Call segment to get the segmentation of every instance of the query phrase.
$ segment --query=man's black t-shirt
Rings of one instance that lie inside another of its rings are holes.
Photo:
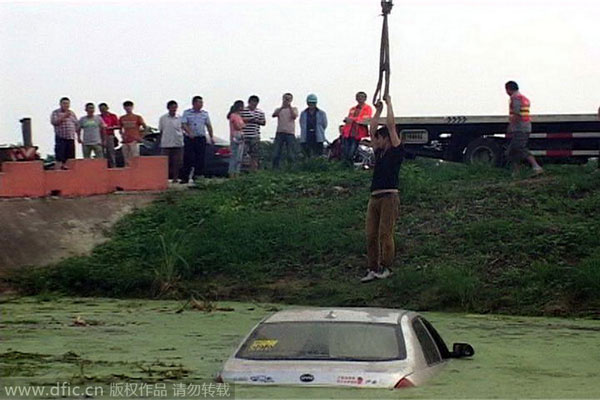
[[[391,147],[384,152],[383,150],[377,150],[375,153],[376,162],[372,179],[371,192],[379,190],[392,189],[398,189],[399,181],[399,172],[404,156],[404,148],[402,144],[396,147]]]

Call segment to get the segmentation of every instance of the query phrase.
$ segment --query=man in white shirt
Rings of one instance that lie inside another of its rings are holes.
[[[181,116],[177,114],[178,105],[176,101],[172,100],[167,103],[168,113],[160,117],[159,122],[159,130],[161,134],[161,139],[160,143],[162,155],[167,156],[169,160],[168,162],[169,172],[169,179],[173,182],[177,182],[182,164],[183,160],[183,147],[184,143]]]
[[[298,109],[292,106],[293,96],[291,93],[285,93],[282,98],[282,105],[274,111],[272,116],[278,119],[276,134],[274,145],[273,168],[278,170],[280,163],[284,144],[287,150],[287,156],[290,163],[294,161],[296,149],[295,128],[295,122],[298,116]]]

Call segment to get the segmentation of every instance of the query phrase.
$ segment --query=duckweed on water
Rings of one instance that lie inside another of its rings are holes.
[[[276,309],[272,305],[243,303],[219,303],[219,307],[235,311],[209,313],[187,308],[180,312],[183,303],[175,301],[129,301],[109,299],[56,299],[45,302],[35,298],[23,298],[1,305],[0,338],[0,377],[3,384],[49,385],[64,381],[79,384],[108,385],[112,382],[203,382],[211,380],[241,339],[256,323]],[[461,314],[425,313],[448,343],[463,341],[471,343],[477,351],[472,360],[454,360],[444,372],[424,387],[396,391],[380,390],[283,388],[277,387],[235,387],[236,398],[597,398],[600,394],[596,373],[600,370],[600,354],[596,351],[600,338],[600,321]],[[72,323],[77,319],[96,322],[79,325]]]

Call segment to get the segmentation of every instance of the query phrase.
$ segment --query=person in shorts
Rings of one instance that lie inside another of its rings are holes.
[[[78,127],[78,120],[74,112],[70,110],[70,98],[64,97],[59,100],[60,107],[52,112],[50,119],[51,123],[54,127],[55,137],[55,169],[67,169],[65,164],[67,160],[75,158],[75,140]]]
[[[96,115],[95,114],[95,107],[93,103],[87,103],[85,107],[86,115],[79,120],[79,125],[77,131],[77,137],[78,143],[82,144],[83,158],[91,158],[92,152],[94,153],[94,158],[104,158],[103,143],[103,138],[106,126],[101,117]],[[83,138],[81,134],[83,130]]]
[[[128,100],[123,103],[123,107],[126,113],[126,114],[119,118],[122,135],[122,152],[125,166],[130,166],[131,160],[134,157],[139,157],[139,144],[142,142],[143,134],[147,129],[144,119],[139,115],[133,113],[134,103]]]
[[[260,166],[260,127],[266,125],[265,113],[257,107],[260,101],[258,96],[253,95],[248,98],[248,105],[241,113],[245,125],[243,129],[245,152],[250,159],[249,171],[256,171]]]
[[[508,135],[512,137],[506,152],[507,158],[512,166],[514,176],[518,176],[521,162],[525,160],[532,166],[535,176],[544,172],[534,157],[530,152],[527,146],[532,127],[530,113],[530,103],[529,99],[520,93],[518,84],[514,81],[510,81],[505,84],[506,93],[510,96]]]

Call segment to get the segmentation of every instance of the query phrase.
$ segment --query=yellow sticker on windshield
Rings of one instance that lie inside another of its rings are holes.
[[[249,348],[250,351],[262,351],[269,350],[273,348],[277,345],[278,341],[279,340],[265,339],[258,339],[253,342]]]

